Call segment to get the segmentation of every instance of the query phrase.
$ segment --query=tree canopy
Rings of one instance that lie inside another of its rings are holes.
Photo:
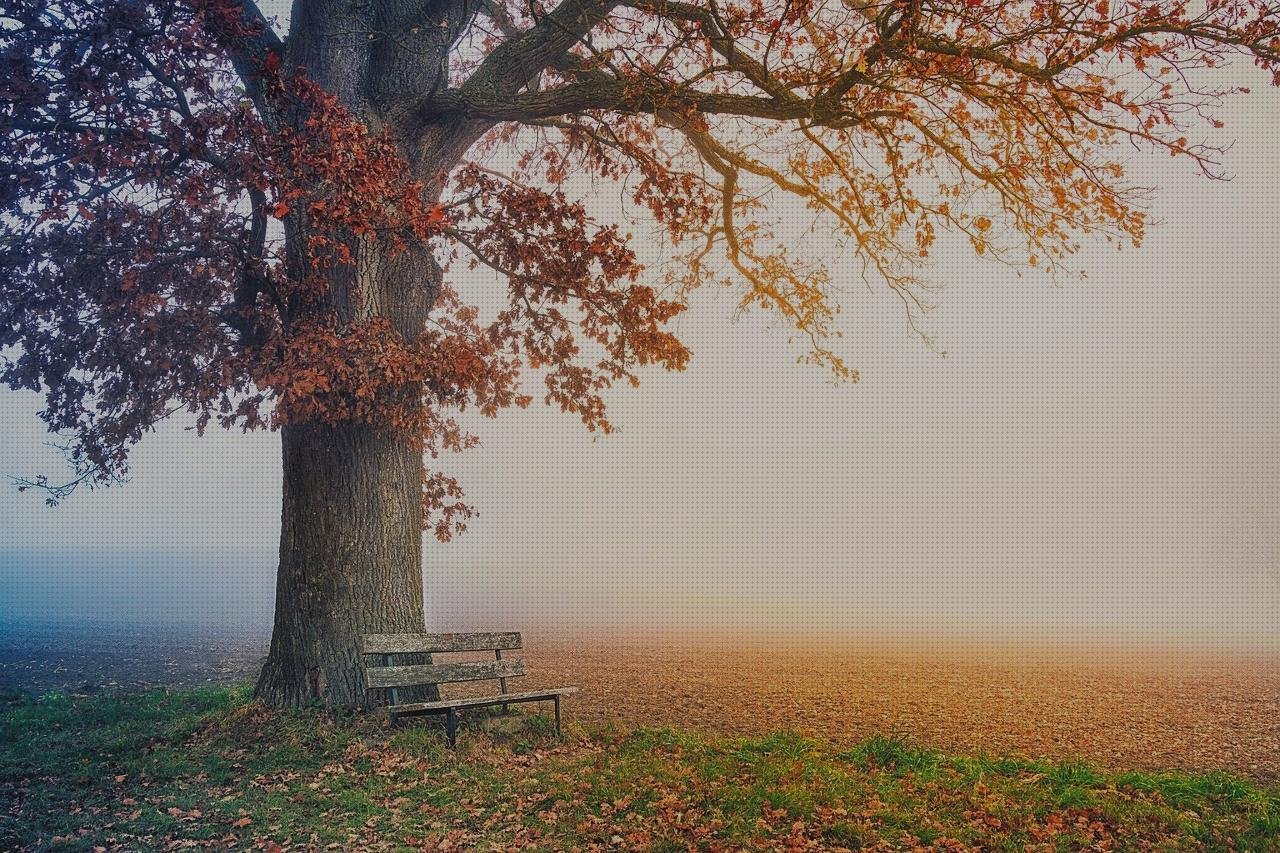
[[[821,216],[869,282],[892,289],[913,324],[926,304],[923,264],[939,233],[960,233],[979,255],[1054,270],[1090,235],[1135,243],[1143,237],[1142,188],[1127,181],[1117,148],[1126,144],[1188,158],[1213,177],[1218,151],[1198,141],[1228,90],[1210,85],[1204,70],[1244,58],[1280,79],[1280,6],[1262,1],[963,0],[405,0],[296,2],[284,34],[249,0],[7,0],[0,16],[0,375],[9,386],[45,393],[44,420],[69,441],[76,482],[107,482],[125,475],[129,448],[166,415],[190,411],[199,424],[249,429],[316,421],[365,423],[410,435],[429,456],[475,443],[454,414],[469,405],[486,414],[532,402],[521,373],[539,370],[546,402],[578,415],[589,429],[611,430],[603,392],[650,364],[680,370],[691,354],[666,327],[698,284],[722,280],[740,288],[742,307],[774,310],[803,342],[802,356],[848,381],[858,377],[833,344],[838,306],[831,273],[778,238],[779,196],[791,196]],[[616,184],[676,249],[668,269],[644,270],[619,223],[594,219],[581,196],[583,176]],[[428,245],[445,274],[423,277],[413,311],[393,311],[373,269]],[[423,482],[428,524],[445,539],[469,516],[458,483],[436,471]],[[506,290],[503,309],[491,318],[465,302],[449,280],[450,264],[487,267]]]

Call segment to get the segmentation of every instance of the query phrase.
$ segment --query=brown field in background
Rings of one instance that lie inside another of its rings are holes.
[[[1062,654],[1004,649],[843,646],[821,643],[787,646],[706,644],[696,648],[675,639],[608,643],[560,640],[531,640],[526,653],[532,681],[545,686],[580,685],[583,692],[566,700],[567,718],[578,723],[685,727],[751,735],[783,728],[837,741],[857,741],[875,733],[901,735],[916,743],[945,750],[1084,760],[1107,768],[1225,770],[1264,780],[1280,779],[1280,663],[1277,659],[1126,652],[1120,649]]]
[[[1280,778],[1280,657],[1272,652],[1250,656],[1143,649],[933,645],[918,641],[772,643],[674,635],[637,640],[592,636],[568,638],[531,630],[525,635],[530,676],[513,683],[512,690],[577,684],[583,691],[565,701],[568,727],[603,725],[684,727],[735,734],[757,734],[783,728],[838,742],[854,742],[876,733],[904,736],[919,745],[961,753],[981,752],[1083,760],[1111,769],[1224,770],[1270,782]],[[167,685],[240,684],[252,682],[268,641],[263,633],[120,633],[72,628],[37,630],[0,627],[0,687],[39,693],[49,690],[83,693],[127,691]]]

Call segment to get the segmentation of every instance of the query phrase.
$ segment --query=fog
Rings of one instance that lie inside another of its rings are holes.
[[[482,513],[462,537],[447,545],[426,541],[427,623],[439,630],[503,627],[565,631],[755,631],[784,636],[910,635],[1046,642],[1145,642],[1280,652],[1280,133],[1280,96],[1258,75],[1246,75],[1256,91],[1226,106],[1229,183],[1208,182],[1178,160],[1134,154],[1130,166],[1139,181],[1156,186],[1151,234],[1139,251],[1089,244],[1076,260],[1086,280],[1024,276],[944,247],[930,273],[943,287],[927,325],[948,355],[934,353],[908,331],[898,300],[850,281],[843,302],[841,354],[863,375],[858,384],[834,386],[820,369],[796,364],[783,329],[765,316],[733,320],[733,292],[701,290],[675,327],[695,355],[685,374],[646,373],[639,389],[619,389],[610,398],[618,435],[594,439],[573,418],[540,408],[477,423],[484,446],[444,462]],[[194,436],[187,423],[173,421],[136,449],[127,486],[77,493],[59,508],[45,508],[39,494],[0,488],[0,622],[115,622],[260,629],[270,624],[279,518],[279,448],[275,434]],[[0,392],[0,473],[23,476],[66,471],[38,420],[36,395]],[[793,252],[822,253],[825,242],[797,221]]]

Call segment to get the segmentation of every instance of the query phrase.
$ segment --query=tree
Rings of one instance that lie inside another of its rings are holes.
[[[777,243],[770,200],[789,194],[823,217],[866,277],[900,295],[912,325],[927,306],[921,263],[942,231],[1003,262],[1058,270],[1085,234],[1136,243],[1143,236],[1142,190],[1127,183],[1111,152],[1122,142],[1185,157],[1214,177],[1216,149],[1191,141],[1227,91],[1204,84],[1204,69],[1245,56],[1280,79],[1280,10],[1267,2],[874,0],[296,0],[282,36],[251,0],[6,0],[1,12],[0,335],[7,384],[45,393],[44,420],[66,439],[76,478],[62,485],[39,480],[55,502],[80,483],[109,483],[125,476],[129,448],[172,412],[191,412],[199,427],[279,428],[283,441],[284,499],[274,634],[257,695],[272,705],[365,703],[354,637],[363,632],[417,630],[423,625],[421,532],[424,522],[442,540],[463,529],[470,512],[457,482],[422,463],[476,443],[455,417],[467,405],[488,415],[529,404],[521,374],[541,376],[545,401],[579,416],[588,429],[610,431],[603,392],[647,364],[681,370],[690,354],[665,327],[697,284],[721,278],[742,288],[741,307],[776,310],[803,343],[802,357],[849,381],[858,377],[833,348],[835,304],[829,273]],[[623,231],[591,214],[585,186],[616,181],[680,253],[668,270],[643,271]],[[450,264],[482,265],[506,286],[503,310],[484,319],[446,279]]]

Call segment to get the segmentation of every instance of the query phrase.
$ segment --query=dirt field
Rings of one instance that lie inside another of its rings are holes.
[[[1280,660],[1126,653],[1022,654],[1012,651],[834,646],[731,645],[670,638],[646,642],[549,639],[534,639],[526,653],[532,675],[527,686],[577,684],[583,692],[569,700],[565,711],[570,722],[683,726],[745,734],[785,727],[838,741],[857,741],[874,732],[905,735],[922,744],[960,752],[1018,753],[1034,757],[1080,758],[1110,769],[1223,769],[1263,780],[1280,780]],[[146,635],[119,630],[10,629],[0,632],[0,686],[35,691],[90,692],[139,689],[156,685],[233,684],[251,680],[267,643],[263,635]]]
[[[530,668],[539,681],[582,685],[583,693],[570,699],[569,714],[579,720],[672,725],[755,734],[782,726],[837,740],[860,740],[875,732],[903,734],[926,745],[961,752],[1019,753],[1033,757],[1080,758],[1111,769],[1220,769],[1268,780],[1280,779],[1280,661],[1171,657],[1155,659],[1114,652],[1068,660],[1039,655],[1019,660],[1010,655],[908,652],[822,646],[782,648],[716,647],[694,650],[673,641],[654,645],[544,642],[529,649]]]

